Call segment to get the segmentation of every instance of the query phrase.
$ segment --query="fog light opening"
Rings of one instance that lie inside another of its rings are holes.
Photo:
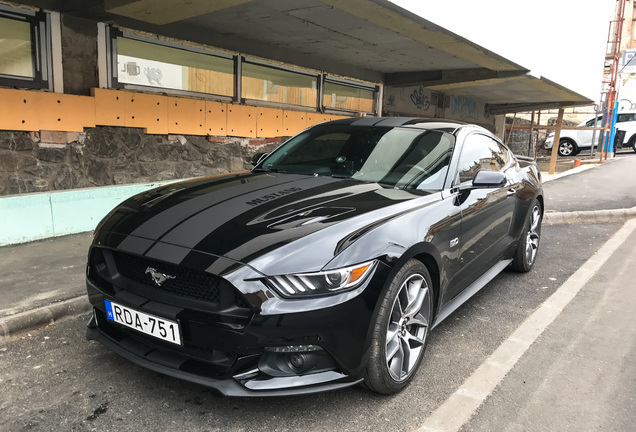
[[[306,360],[305,362],[305,357],[303,354],[297,353],[293,353],[293,354],[288,355],[289,363],[292,369],[298,372],[302,372],[305,366]]]

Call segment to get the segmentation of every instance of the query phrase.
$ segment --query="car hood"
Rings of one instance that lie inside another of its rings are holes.
[[[179,264],[187,260],[190,266],[209,268],[215,257],[249,265],[258,271],[267,274],[297,270],[308,271],[319,270],[331,259],[347,247],[354,239],[382,221],[408,211],[412,207],[408,202],[414,199],[426,199],[431,194],[421,191],[407,191],[383,187],[376,183],[364,183],[353,180],[277,173],[248,173],[174,183],[134,196],[115,209],[98,225],[96,238],[106,246]]]

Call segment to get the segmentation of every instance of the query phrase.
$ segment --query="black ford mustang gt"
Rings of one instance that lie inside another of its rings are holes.
[[[409,384],[422,359],[429,331],[507,266],[525,273],[533,266],[539,244],[543,199],[539,172],[534,162],[514,156],[498,139],[481,127],[450,121],[407,118],[363,118],[334,121],[309,128],[258,160],[253,171],[170,184],[132,197],[113,210],[97,227],[88,258],[87,290],[94,309],[86,335],[137,364],[162,373],[210,386],[227,395],[257,396],[305,393],[334,389],[363,382],[369,389],[386,394],[397,392]]]

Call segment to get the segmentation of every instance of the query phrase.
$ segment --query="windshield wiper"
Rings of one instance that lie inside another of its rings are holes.
[[[262,168],[256,168],[251,171],[254,172],[270,172],[281,173],[285,173],[285,171],[282,171],[278,168],[264,168],[260,167]]]

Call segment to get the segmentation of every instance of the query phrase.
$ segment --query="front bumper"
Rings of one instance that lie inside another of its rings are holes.
[[[356,291],[343,294],[341,302],[334,296],[298,301],[278,298],[259,282],[252,282],[243,287],[235,280],[233,285],[224,279],[220,284],[235,290],[233,305],[222,308],[212,307],[210,301],[179,297],[172,294],[155,293],[147,287],[137,290],[134,283],[129,283],[120,275],[109,281],[89,270],[87,285],[89,299],[94,308],[87,330],[86,339],[95,340],[120,355],[146,368],[171,376],[208,386],[228,396],[275,396],[319,392],[353,385],[362,381],[370,338],[370,328],[374,318],[376,305],[390,269],[387,265],[379,263],[374,272]],[[179,346],[151,337],[107,319],[104,300],[113,301],[131,308],[178,322],[182,330],[183,344]],[[294,367],[291,355],[302,356],[303,367]],[[218,305],[226,302],[222,289]],[[253,291],[256,283],[263,291],[257,294]],[[287,350],[278,351],[278,347],[291,347],[292,353]],[[307,352],[303,351],[305,346],[318,347]],[[109,272],[102,269],[102,277]]]
[[[353,377],[334,371],[325,371],[304,376],[272,377],[261,373],[256,369],[227,378],[218,378],[201,372],[197,373],[196,369],[183,367],[193,360],[187,357],[166,351],[112,329],[106,329],[98,324],[99,319],[94,311],[89,321],[86,334],[87,340],[94,340],[121,356],[145,368],[170,376],[210,387],[227,396],[240,396],[244,397],[257,396],[282,396],[294,394],[305,394],[337,389],[350,386],[359,383],[363,379]]]
[[[545,142],[544,144],[544,148],[547,149],[551,149],[553,145],[554,137],[547,137]]]

